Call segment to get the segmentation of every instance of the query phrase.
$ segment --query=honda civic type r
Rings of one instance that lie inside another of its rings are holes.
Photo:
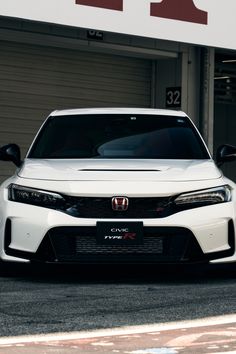
[[[196,127],[185,113],[169,110],[122,108],[108,108],[106,109],[79,109],[55,111],[46,119],[35,138],[24,160],[21,161],[19,147],[15,144],[4,145],[0,150],[0,160],[14,162],[17,167],[15,174],[2,183],[0,190],[0,259],[8,261],[33,261],[67,263],[176,263],[199,262],[236,262],[235,243],[235,184],[224,176],[219,168],[220,164],[236,159],[236,148],[228,145],[219,146],[215,163]]]

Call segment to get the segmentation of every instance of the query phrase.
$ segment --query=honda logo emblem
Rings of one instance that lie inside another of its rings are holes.
[[[112,200],[112,209],[115,211],[126,211],[128,209],[129,201],[127,197],[113,197]]]

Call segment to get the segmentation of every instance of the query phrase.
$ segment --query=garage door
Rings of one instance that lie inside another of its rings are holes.
[[[152,62],[149,60],[112,55],[38,46],[8,42],[2,41],[0,45],[0,128],[0,146],[12,142],[19,144],[24,155],[30,144],[35,133],[46,116],[54,109],[111,106],[117,107],[122,106],[151,107],[151,84]],[[0,175],[0,182],[15,170],[10,163],[1,162]]]

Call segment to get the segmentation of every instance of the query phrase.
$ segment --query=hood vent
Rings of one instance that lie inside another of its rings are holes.
[[[110,172],[157,172],[161,170],[156,170],[155,168],[155,170],[139,169],[81,169],[77,171],[88,171],[95,172],[99,171]]]

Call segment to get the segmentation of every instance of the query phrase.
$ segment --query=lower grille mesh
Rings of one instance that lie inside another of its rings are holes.
[[[159,262],[167,262],[184,261],[190,245],[194,250],[194,254],[198,256],[202,254],[200,248],[191,232],[183,228],[174,228],[168,227],[164,228],[144,227],[144,236],[142,245],[105,245],[97,244],[96,239],[96,227],[59,227],[53,229],[46,235],[50,240],[57,261],[62,262],[74,262],[78,263],[91,262],[97,263],[101,262],[105,263],[120,262],[136,262],[140,263]]]
[[[77,255],[82,254],[154,254],[163,254],[163,238],[161,237],[149,236],[151,237],[145,237],[142,245],[97,245],[95,237],[82,236],[76,236],[75,239],[75,251]]]

